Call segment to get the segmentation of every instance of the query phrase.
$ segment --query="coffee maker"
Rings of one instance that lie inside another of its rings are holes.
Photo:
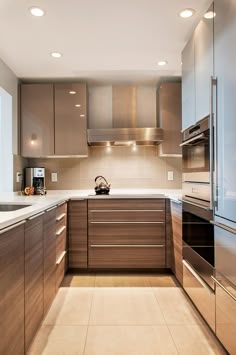
[[[45,179],[45,168],[41,167],[33,168],[26,167],[28,168],[25,168],[25,187],[34,187],[34,194],[38,195],[42,195],[46,194]]]

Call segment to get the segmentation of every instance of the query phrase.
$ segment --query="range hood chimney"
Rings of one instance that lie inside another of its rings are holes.
[[[105,128],[92,128],[88,129],[88,144],[93,146],[122,145],[122,146],[134,144],[141,145],[155,145],[160,144],[163,140],[163,130],[156,127],[156,91],[154,87],[140,87],[128,85],[123,87],[119,85],[110,87],[111,91],[110,100],[110,107],[112,120],[102,125]]]

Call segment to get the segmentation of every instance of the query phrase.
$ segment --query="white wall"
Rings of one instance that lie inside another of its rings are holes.
[[[12,126],[13,148],[13,154],[18,154],[18,118],[17,120],[18,114],[18,79],[16,76],[6,64],[0,59],[0,87],[1,87],[12,96],[12,111],[13,119]]]

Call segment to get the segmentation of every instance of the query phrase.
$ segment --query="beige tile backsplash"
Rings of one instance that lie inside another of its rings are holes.
[[[89,158],[61,158],[39,159],[28,159],[28,165],[34,167],[41,166],[46,168],[46,186],[48,190],[81,189],[89,189],[94,187],[94,180],[97,175],[104,175],[113,188],[155,188],[176,189],[181,188],[181,158],[160,158],[157,154],[157,147],[151,146],[145,147],[139,146],[135,152],[129,147],[112,147],[109,153],[106,147],[89,147]],[[167,181],[167,171],[174,171],[174,181]],[[58,172],[58,182],[51,182],[51,172]]]

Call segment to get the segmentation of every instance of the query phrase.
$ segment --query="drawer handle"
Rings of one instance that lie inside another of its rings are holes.
[[[5,229],[0,230],[0,235],[5,233],[6,232],[7,232],[22,225],[26,223],[25,219],[24,221],[22,221],[13,225],[12,225],[9,227],[3,228]]]
[[[221,223],[211,220],[210,223],[229,232],[235,234],[236,234],[236,229],[229,227]]]
[[[42,213],[39,213],[33,216],[28,218],[29,221],[34,220],[34,219],[43,215],[44,215],[45,212],[40,212]]]
[[[146,222],[138,221],[108,221],[110,222],[106,221],[101,221],[97,222],[89,222],[92,224],[163,224],[166,222],[155,222],[149,221],[151,222],[145,221]]]
[[[56,265],[59,265],[63,259],[66,253],[66,251],[63,251],[62,253],[56,262]]]
[[[96,213],[105,213],[103,212],[107,213],[122,212],[165,212],[165,210],[157,210],[153,209],[141,210],[135,210],[131,209],[127,210],[126,209],[118,210],[119,209],[114,210],[110,209],[112,210],[89,210],[89,212]]]
[[[61,221],[66,215],[66,213],[61,214],[58,218],[57,216],[56,221]]]
[[[93,244],[89,246],[93,248],[101,248],[108,247],[106,248],[114,247],[118,247],[116,248],[123,247],[138,247],[143,248],[145,247],[162,248],[166,246],[161,244],[160,245],[146,244]]]
[[[57,205],[54,206],[46,210],[46,212],[48,212],[53,210],[58,207],[57,206]]]
[[[66,228],[66,226],[63,226],[61,229],[56,232],[56,236],[58,236],[62,234],[62,233]]]
[[[198,281],[210,294],[214,294],[214,293],[211,288],[207,285],[197,273],[189,264],[189,263],[184,260],[182,260],[183,265],[187,268],[190,272]]]
[[[220,287],[235,301],[236,301],[236,297],[222,285],[215,277],[211,276],[212,280]]]

